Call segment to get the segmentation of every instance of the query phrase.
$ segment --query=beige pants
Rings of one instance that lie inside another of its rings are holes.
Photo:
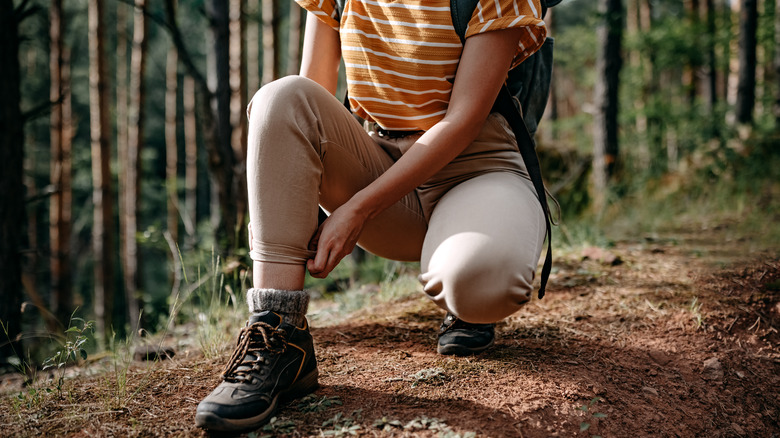
[[[359,239],[359,245],[374,254],[396,260],[421,262],[421,281],[427,294],[437,305],[472,323],[494,322],[512,314],[530,299],[535,272],[545,235],[545,225],[543,213],[518,151],[512,131],[500,114],[491,114],[476,141],[430,180],[367,223]],[[366,132],[338,100],[313,81],[293,76],[270,83],[257,92],[249,106],[249,125],[247,171],[251,240],[251,259],[271,263],[303,264],[315,254],[307,248],[318,226],[318,204],[328,211],[333,211],[387,170],[415,141],[419,136],[390,139]]]

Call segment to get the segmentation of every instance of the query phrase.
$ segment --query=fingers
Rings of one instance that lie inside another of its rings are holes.
[[[325,278],[349,252],[345,252],[342,248],[335,248],[330,245],[320,245],[318,248],[314,259],[309,259],[307,262],[307,268],[311,276],[317,278]]]

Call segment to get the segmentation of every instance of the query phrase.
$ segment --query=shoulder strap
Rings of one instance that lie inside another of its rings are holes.
[[[342,14],[347,0],[335,0],[336,4],[337,16],[337,20],[340,20]]]
[[[465,42],[465,37],[468,24],[479,0],[451,0],[450,3],[452,22],[456,32],[460,38],[462,42]]]
[[[452,22],[456,32],[460,38],[462,42],[465,42],[465,37],[468,24],[479,0],[450,0],[450,3]],[[560,3],[563,0],[541,0],[542,13],[541,17],[545,17],[548,7],[553,7]],[[341,3],[340,11],[343,11],[343,3],[347,0],[336,0],[337,4]]]
[[[506,85],[503,85],[495,102],[493,110],[498,112],[507,120],[515,135],[519,151],[524,162],[542,208],[545,218],[547,242],[547,250],[541,274],[541,281],[538,296],[541,300],[544,295],[552,264],[551,229],[551,214],[541,173],[541,168],[535,147],[535,143],[524,121],[520,112],[515,104],[514,99]]]
[[[504,85],[498,95],[493,110],[499,112],[507,120],[515,135],[519,151],[524,162],[542,208],[545,218],[547,241],[547,250],[541,274],[541,282],[538,294],[539,299],[544,296],[552,264],[551,231],[551,218],[538,157],[536,153],[534,141],[528,129],[508,87]],[[478,0],[450,0],[453,27],[461,40],[465,44],[465,36],[468,24],[476,7]],[[557,5],[561,0],[542,0],[542,16],[546,14],[547,6]]]

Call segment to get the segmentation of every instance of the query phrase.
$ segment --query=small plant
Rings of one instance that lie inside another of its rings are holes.
[[[398,420],[391,420],[386,417],[382,417],[382,418],[375,420],[372,426],[385,432],[389,432],[396,428],[403,428],[403,423]]]
[[[94,333],[94,321],[84,321],[83,319],[71,316],[71,324],[65,332],[65,342],[60,349],[57,350],[53,356],[46,359],[43,364],[43,370],[56,367],[56,374],[55,389],[60,397],[62,397],[62,390],[64,383],[65,367],[69,362],[76,363],[79,358],[86,360],[88,356],[84,346],[88,339],[87,333]],[[75,322],[80,323],[80,327],[77,325],[71,325]]]
[[[272,417],[267,424],[262,427],[261,431],[268,433],[259,434],[256,432],[252,432],[248,434],[248,438],[269,438],[283,434],[290,434],[294,432],[297,426],[294,420],[285,419],[281,419],[277,417]]]
[[[342,401],[336,396],[332,397],[324,396],[320,398],[314,394],[310,394],[300,400],[299,404],[297,405],[297,409],[301,412],[322,412],[335,405],[343,405]]]
[[[591,400],[585,405],[579,407],[578,409],[583,411],[586,415],[586,421],[582,421],[580,424],[580,432],[583,432],[589,430],[591,426],[590,419],[601,419],[607,417],[607,415],[603,413],[597,412],[593,409],[594,405],[603,399],[600,397],[596,397]],[[601,438],[598,436],[593,434],[592,438]]]
[[[432,368],[428,369],[423,369],[411,376],[412,385],[410,386],[415,387],[421,383],[425,383],[434,384],[439,383],[447,379],[447,377],[443,369],[439,368]]]
[[[421,416],[415,418],[404,424],[400,421],[383,417],[374,421],[373,427],[380,429],[384,432],[392,432],[396,429],[400,429],[404,431],[413,433],[417,431],[427,430],[437,432],[438,437],[443,438],[476,438],[476,433],[471,431],[462,433],[458,433],[452,430],[442,419]]]
[[[698,301],[698,297],[694,297],[689,307],[689,309],[692,314],[693,319],[696,324],[696,330],[700,329],[703,323],[704,318],[701,312],[702,303]]]
[[[357,410],[352,412],[351,416],[346,416],[341,412],[338,413],[333,417],[323,422],[320,431],[320,436],[327,437],[334,437],[357,436],[358,431],[362,429],[361,425],[355,422],[362,420],[362,410]],[[329,427],[331,429],[324,430]]]

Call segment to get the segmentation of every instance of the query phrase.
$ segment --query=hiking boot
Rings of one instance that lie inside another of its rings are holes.
[[[478,353],[493,345],[495,338],[494,324],[477,324],[467,323],[448,312],[439,330],[437,350],[439,354],[464,356]]]
[[[280,402],[303,396],[317,389],[318,373],[312,339],[305,319],[302,329],[283,322],[280,315],[266,311],[252,316],[240,333],[235,350],[222,374],[223,382],[197,406],[196,425],[213,431],[232,432],[253,430],[257,428],[273,416]]]

